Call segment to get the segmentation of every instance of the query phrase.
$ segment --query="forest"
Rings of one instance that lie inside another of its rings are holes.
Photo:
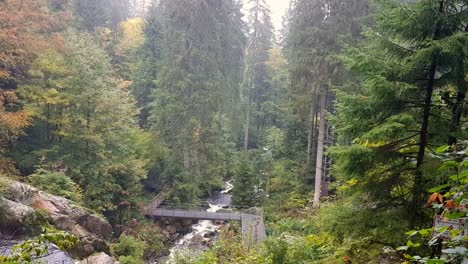
[[[468,0],[0,0],[0,263],[102,263],[141,264],[146,263],[203,264],[230,263],[245,264],[468,263],[468,19]],[[177,218],[159,214],[172,209],[238,217],[241,221],[206,218]],[[265,232],[265,236],[246,243],[245,221],[250,215]],[[280,2],[289,3],[278,28],[270,6]]]

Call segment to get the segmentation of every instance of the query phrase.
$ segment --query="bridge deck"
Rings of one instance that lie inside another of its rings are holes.
[[[263,242],[266,238],[264,222],[262,213],[258,214],[254,214],[234,212],[209,212],[201,210],[168,209],[164,208],[157,208],[153,203],[153,206],[147,207],[145,211],[146,216],[156,217],[179,218],[186,218],[202,220],[211,220],[234,221],[241,221],[243,241],[246,245],[250,245]]]
[[[237,221],[241,221],[242,214],[233,212],[231,213],[217,213],[198,210],[190,210],[170,209],[158,208],[156,209],[149,210],[147,214],[150,216],[157,217],[183,218],[187,218],[205,220],[220,220],[227,221],[232,220]]]

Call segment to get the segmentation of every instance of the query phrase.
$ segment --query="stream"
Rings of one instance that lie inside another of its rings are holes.
[[[177,254],[195,256],[210,247],[206,245],[206,242],[211,241],[217,237],[223,225],[217,221],[207,220],[200,220],[195,224],[191,226],[192,232],[189,233],[181,237],[170,250],[170,254],[166,258],[154,263],[176,264],[176,258]],[[230,193],[233,188],[232,182],[228,181],[225,185],[224,189],[206,200],[209,206],[206,212],[216,212],[220,210],[231,210],[232,200],[232,196]]]

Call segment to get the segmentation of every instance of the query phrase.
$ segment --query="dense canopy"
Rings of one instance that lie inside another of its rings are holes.
[[[35,239],[22,245],[19,253],[0,257],[0,263],[22,263],[44,253],[44,244],[55,243],[65,250],[73,246],[84,231],[64,220],[60,225],[36,200],[28,202],[34,212],[15,223],[19,231],[13,231],[6,205],[21,202],[9,190],[11,182],[23,182],[48,193],[66,198],[110,223],[114,232],[102,240],[106,251],[122,263],[253,263],[257,264],[346,263],[465,263],[468,258],[466,229],[458,228],[453,221],[466,224],[468,208],[468,124],[467,120],[468,60],[468,1],[461,0],[291,0],[281,28],[275,28],[268,0],[0,0],[0,241]],[[265,220],[268,240],[253,247],[248,243],[239,224],[202,221],[192,227],[172,219],[151,219],[144,214],[155,206],[213,211],[256,212]],[[42,235],[27,226],[38,224],[47,228]],[[76,255],[76,247],[71,257],[83,259],[96,251]],[[196,240],[203,250],[195,250],[189,244]],[[188,253],[174,254],[182,246]]]

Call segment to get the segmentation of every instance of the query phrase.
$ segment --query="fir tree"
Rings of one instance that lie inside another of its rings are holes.
[[[264,0],[252,0],[248,2],[250,6],[248,20],[248,29],[249,33],[248,46],[246,51],[243,96],[245,108],[244,143],[244,150],[247,151],[250,144],[256,146],[261,133],[265,126],[265,116],[263,112],[263,104],[269,100],[271,96],[271,81],[267,68],[267,63],[269,56],[269,51],[272,47],[273,41],[273,27],[268,6]],[[256,131],[255,136],[256,138],[252,140],[252,135],[251,130]]]
[[[431,145],[439,145],[448,138],[449,132],[437,129],[442,126],[450,127],[445,117],[450,116],[453,109],[443,102],[439,94],[458,94],[452,88],[459,81],[460,63],[455,63],[460,55],[466,59],[466,35],[460,34],[463,23],[460,19],[463,4],[457,3],[453,6],[445,1],[421,1],[417,3],[379,2],[375,28],[366,33],[367,39],[364,46],[349,51],[346,63],[358,76],[362,87],[351,86],[352,90],[340,93],[338,112],[338,129],[342,140],[354,142],[353,146],[337,148],[337,153],[340,174],[359,180],[376,202],[385,206],[407,205],[412,226],[421,224],[423,199],[426,187],[431,176],[424,173],[428,157],[426,154]],[[453,102],[459,99],[447,99]],[[434,103],[440,107],[434,108]]]

